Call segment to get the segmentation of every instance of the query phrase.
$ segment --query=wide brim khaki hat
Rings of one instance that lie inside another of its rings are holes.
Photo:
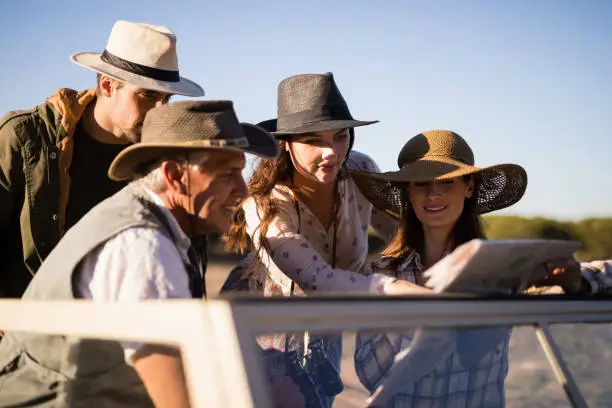
[[[173,32],[166,27],[120,20],[115,23],[103,52],[82,52],[71,55],[70,60],[78,65],[123,82],[146,89],[173,94],[195,97],[204,96],[204,90],[195,82],[180,76],[176,43],[176,38]]]
[[[390,172],[376,173],[351,170],[350,175],[364,196],[377,208],[396,218],[400,217],[404,203],[405,191],[408,183],[450,179],[458,177],[473,175],[477,179],[475,195],[478,213],[483,214],[508,207],[519,201],[524,195],[527,185],[527,174],[522,166],[515,164],[499,164],[482,168],[473,165],[473,153],[463,138],[453,132],[436,130],[422,133],[409,141],[402,150],[398,159],[400,170]]]
[[[149,170],[147,166],[166,157],[170,157],[178,152],[198,151],[215,149],[235,151],[252,154],[267,159],[273,159],[279,156],[279,145],[271,134],[259,126],[247,123],[238,123],[231,101],[179,101],[153,109],[147,113],[143,125],[141,142],[132,145],[120,152],[111,164],[107,175],[114,180],[127,180],[144,175],[143,171]]]

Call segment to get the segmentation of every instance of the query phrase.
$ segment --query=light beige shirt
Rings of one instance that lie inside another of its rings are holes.
[[[187,252],[192,242],[185,234],[172,214],[165,206],[162,200],[153,192],[149,191],[151,199],[165,214],[176,240],[176,244],[159,231],[151,228],[129,228],[119,233],[87,255],[76,272],[76,292],[79,297],[105,303],[130,302],[151,299],[170,299],[191,298],[188,276],[184,264],[189,262]],[[139,342],[126,342],[122,343],[127,364],[132,364],[132,358],[137,350],[144,345]]]
[[[289,186],[277,185],[272,193],[279,211],[272,221],[266,234],[271,249],[265,249],[261,244],[259,233],[260,218],[253,198],[247,199],[243,205],[248,233],[258,250],[259,260],[248,257],[241,266],[248,269],[247,273],[260,281],[265,295],[290,295],[292,279],[302,291],[384,293],[385,286],[395,280],[383,274],[372,274],[366,258],[368,254],[368,229],[370,225],[388,242],[395,233],[398,224],[389,216],[376,210],[362,194],[350,178],[344,178],[339,183],[340,204],[337,221],[326,230],[308,208],[296,198]],[[369,171],[379,171],[378,167],[370,157],[358,152],[352,152],[347,163],[348,168]],[[336,229],[336,260],[334,268],[332,257],[334,241],[334,226]],[[296,201],[299,209],[299,216],[296,210]]]

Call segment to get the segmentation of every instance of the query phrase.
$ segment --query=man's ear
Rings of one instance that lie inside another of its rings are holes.
[[[122,84],[121,82],[114,79],[106,75],[101,75],[98,84],[99,91],[102,96],[106,97],[110,97],[114,94],[117,89],[121,88]]]
[[[179,194],[187,194],[187,186],[183,181],[183,177],[185,168],[181,163],[174,161],[171,160],[162,162],[161,167],[162,172],[163,176],[167,189]]]
[[[114,88],[113,79],[108,76],[104,75],[100,75],[100,79],[98,82],[98,86],[100,94],[105,97],[111,97],[114,90]]]

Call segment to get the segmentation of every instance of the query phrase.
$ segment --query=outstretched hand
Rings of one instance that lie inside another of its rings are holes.
[[[548,262],[544,265],[547,271],[547,276],[534,284],[535,287],[552,286],[561,286],[566,293],[576,294],[579,293],[585,293],[587,290],[587,283],[581,278],[581,270],[579,262],[572,258],[556,259]]]
[[[434,294],[433,290],[407,281],[402,280],[398,280],[386,286],[385,290],[385,294],[390,295],[422,295],[427,294],[429,295]]]

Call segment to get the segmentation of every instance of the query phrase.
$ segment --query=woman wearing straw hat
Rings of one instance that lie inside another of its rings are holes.
[[[376,166],[368,156],[353,152],[348,156],[353,128],[372,124],[377,121],[358,121],[353,118],[332,74],[328,73],[323,75],[297,75],[281,80],[278,91],[278,116],[274,133],[281,147],[281,156],[276,160],[260,162],[249,182],[250,197],[244,202],[229,236],[229,246],[243,250],[252,242],[253,252],[231,273],[222,290],[226,292],[241,291],[253,291],[268,296],[287,296],[315,292],[352,292],[390,294],[424,293],[429,291],[416,285],[380,274],[370,274],[366,263],[369,225],[373,226],[382,236],[391,239],[397,224],[391,217],[376,211],[359,191],[346,172],[348,168],[376,171]],[[301,356],[309,342],[307,336],[261,336],[258,341],[264,349],[297,350]],[[340,356],[339,338],[331,342],[325,342],[327,353],[337,370]],[[273,120],[260,123],[264,126],[274,126]]]
[[[483,168],[474,167],[474,155],[466,141],[456,133],[444,130],[434,130],[421,133],[407,142],[398,156],[399,171],[383,173],[352,171],[351,176],[362,192],[374,206],[398,219],[400,223],[395,238],[373,265],[373,271],[424,285],[423,272],[462,244],[476,238],[484,238],[480,215],[511,206],[520,200],[526,190],[527,176],[524,168],[515,164],[501,164]],[[387,407],[422,406],[500,407],[505,405],[504,382],[508,369],[508,344],[510,332],[505,328],[453,331],[453,347],[441,348],[435,360],[422,370],[416,367],[400,380],[398,393],[385,393],[392,398],[382,402]],[[376,390],[393,365],[396,355],[417,344],[416,334],[398,333],[374,334],[358,333],[355,354],[355,368],[360,381],[369,391],[383,394],[383,388]],[[565,260],[560,260],[558,266],[565,266]]]

